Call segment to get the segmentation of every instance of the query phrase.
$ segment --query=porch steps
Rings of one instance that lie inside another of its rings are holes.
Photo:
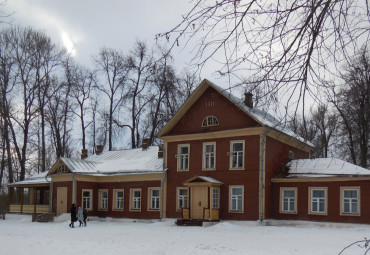
[[[203,220],[189,220],[181,219],[177,219],[176,224],[178,226],[203,226]]]

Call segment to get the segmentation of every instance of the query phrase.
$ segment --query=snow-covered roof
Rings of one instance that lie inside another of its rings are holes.
[[[214,184],[221,184],[222,186],[223,182],[220,181],[211,177],[207,176],[195,176],[185,181],[184,182],[185,185],[190,183],[197,182],[197,180],[200,180],[204,182],[208,182]]]
[[[93,170],[98,163],[93,161],[79,159],[67,158],[61,157],[63,158],[60,158],[67,167],[73,172],[89,172]]]
[[[216,184],[222,184],[224,183],[211,177],[205,176],[197,176],[200,178],[204,180],[205,181]]]
[[[246,112],[249,113],[250,116],[255,119],[263,125],[275,129],[280,132],[284,133],[289,136],[307,144],[308,145],[312,147],[314,147],[314,145],[310,142],[305,140],[294,132],[284,123],[278,120],[268,113],[264,111],[260,110],[256,108],[252,108],[245,105],[244,100],[241,99],[235,96],[226,90],[213,83],[209,81],[216,89],[226,97],[230,99],[231,101],[242,109]]]
[[[48,184],[51,182],[51,178],[46,176],[48,172],[41,172],[43,173],[36,174],[22,181],[11,183],[7,185],[10,186],[15,186],[32,185],[39,185]]]
[[[321,177],[344,176],[352,177],[361,176],[370,176],[370,170],[366,169],[342,160],[335,158],[318,158],[314,159],[304,159],[292,160],[287,164],[288,170],[289,168],[287,177]]]
[[[98,155],[91,155],[82,160],[80,159],[60,158],[69,169],[71,171],[75,173],[88,174],[108,174],[125,173],[130,174],[134,173],[163,172],[163,159],[158,157],[158,146],[151,146],[144,150],[142,148],[134,149],[129,149],[117,151],[110,151],[104,152]]]

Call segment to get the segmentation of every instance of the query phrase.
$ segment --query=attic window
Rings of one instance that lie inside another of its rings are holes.
[[[57,168],[57,173],[65,173],[69,172],[67,167],[64,165],[62,165]]]
[[[202,123],[202,127],[214,126],[219,125],[219,123],[216,117],[214,116],[207,116],[203,121]]]

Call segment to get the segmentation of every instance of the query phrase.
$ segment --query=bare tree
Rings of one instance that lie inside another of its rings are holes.
[[[347,148],[347,155],[350,155],[350,160],[355,164],[357,164],[365,168],[369,167],[369,151],[368,149],[370,144],[369,140],[370,136],[370,57],[368,48],[364,47],[351,61],[346,67],[343,76],[342,74],[343,83],[340,87],[338,93],[334,93],[334,96],[331,100],[340,115],[340,127],[344,144],[343,148]]]
[[[176,88],[177,78],[173,69],[170,65],[167,64],[167,60],[168,56],[164,56],[161,61],[156,63],[155,73],[153,73],[153,78],[151,78],[150,89],[150,94],[151,101],[149,105],[148,121],[148,125],[146,125],[148,134],[147,135],[144,129],[144,135],[148,137],[151,145],[153,143],[160,127],[163,127],[167,120],[167,116],[166,112],[171,111],[171,109],[176,108],[176,102],[175,100],[170,103],[168,103],[169,107],[167,107],[165,99],[169,99],[171,95]]]
[[[46,171],[46,138],[45,129],[46,125],[45,116],[45,108],[50,98],[54,93],[53,88],[50,83],[51,76],[57,67],[62,64],[62,59],[64,56],[64,50],[59,49],[54,43],[52,43],[50,38],[45,35],[40,36],[36,36],[34,39],[38,46],[33,56],[32,61],[35,71],[35,79],[37,94],[37,100],[39,115],[39,124],[41,135],[40,142],[41,140],[41,146],[38,148],[40,151],[38,159],[41,163],[39,163],[37,167],[42,172]]]
[[[97,75],[97,87],[108,99],[109,104],[108,119],[108,140],[109,146],[108,150],[111,151],[113,147],[113,123],[114,115],[119,111],[119,107],[122,105],[122,101],[126,98],[126,83],[128,72],[129,71],[125,64],[125,60],[123,54],[116,50],[112,49],[102,48],[98,54],[95,58],[95,62]]]
[[[312,157],[324,157],[324,158],[328,157],[328,154],[330,146],[330,142],[332,138],[335,134],[337,127],[337,117],[334,113],[330,113],[326,105],[320,105],[316,110],[311,112],[311,117],[310,121],[316,130],[316,135],[313,141],[311,141],[315,146],[314,152],[312,153]]]
[[[11,157],[11,142],[9,126],[10,111],[12,103],[11,97],[10,95],[14,87],[14,74],[13,70],[16,64],[13,57],[14,51],[11,41],[11,30],[2,30],[0,34],[0,101],[1,136],[2,143],[1,150],[1,171],[0,186],[2,183],[5,172],[5,168],[7,168],[8,183],[10,183],[14,181],[13,171]]]
[[[93,121],[88,121],[87,117],[89,112],[88,103],[93,87],[93,74],[86,69],[82,67],[68,61],[65,66],[66,72],[66,81],[70,84],[71,88],[71,95],[74,99],[77,105],[76,109],[72,108],[73,113],[80,119],[82,140],[82,149],[86,149],[86,130]]]
[[[364,41],[368,41],[370,36],[369,4],[367,0],[338,0],[291,1],[249,0],[245,1],[235,0],[221,0],[217,1],[201,0],[195,0],[192,9],[184,15],[182,21],[168,32],[157,35],[157,39],[162,37],[171,42],[171,49],[178,45],[195,45],[193,63],[201,70],[207,62],[220,63],[215,72],[222,76],[228,76],[234,84],[244,84],[256,87],[261,85],[266,96],[288,94],[287,105],[295,102],[297,97],[304,110],[305,104],[305,99],[308,95],[318,100],[318,92],[323,84],[322,80],[335,73],[342,62],[348,60]]]
[[[16,74],[14,82],[17,91],[20,95],[14,94],[18,106],[13,108],[9,116],[9,126],[11,133],[12,141],[20,168],[19,179],[24,181],[26,170],[26,163],[28,159],[28,148],[30,136],[30,130],[34,119],[37,118],[39,110],[36,103],[39,85],[38,68],[34,66],[35,57],[44,44],[45,35],[30,29],[24,29],[19,27],[10,29],[9,35],[11,39],[12,46],[14,50],[14,55],[13,57],[16,64]]]
[[[138,147],[140,142],[139,127],[140,116],[143,110],[147,104],[151,99],[145,97],[146,93],[147,86],[152,75],[152,69],[154,65],[153,60],[153,56],[150,52],[149,54],[147,45],[143,42],[137,41],[127,60],[127,65],[130,69],[130,74],[129,78],[130,84],[130,91],[128,95],[130,101],[131,119],[131,124],[129,125],[131,132],[131,144],[132,148]]]
[[[52,84],[55,88],[55,92],[49,101],[47,107],[46,119],[49,124],[50,128],[50,135],[52,139],[52,143],[55,148],[56,157],[67,157],[71,155],[71,151],[70,147],[71,137],[70,133],[72,129],[71,120],[72,122],[72,112],[70,102],[71,84],[67,82],[61,83],[55,78],[51,80]]]

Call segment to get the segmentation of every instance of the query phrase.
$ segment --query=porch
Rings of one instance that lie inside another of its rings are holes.
[[[200,219],[190,219],[189,217],[190,213],[190,209],[187,208],[182,210],[182,218],[176,220],[176,225],[179,226],[203,226],[204,224],[205,223],[218,222],[220,221],[219,216],[219,210],[213,209],[211,214],[211,210],[208,208],[204,208],[203,213],[203,217]]]
[[[220,219],[219,211],[220,203],[220,187],[223,183],[211,177],[205,176],[196,176],[184,182],[183,184],[190,189],[189,198],[189,202],[186,208],[182,208],[182,218],[177,220],[176,224],[180,226],[202,226],[204,222],[218,222]]]
[[[31,214],[47,214],[50,212],[49,203],[50,197],[49,185],[25,186],[9,185],[8,188],[8,213]]]

